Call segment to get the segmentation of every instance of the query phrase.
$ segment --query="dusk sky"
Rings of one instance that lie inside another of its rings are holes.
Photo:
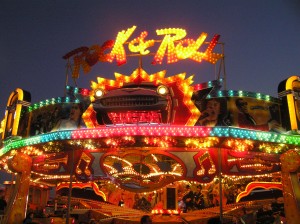
[[[170,28],[184,28],[187,32],[187,38],[196,39],[203,32],[209,33],[206,41],[210,41],[215,34],[221,34],[220,41],[224,44],[227,89],[252,91],[277,97],[277,85],[283,80],[293,75],[300,75],[300,1],[294,0],[253,0],[249,1],[233,0],[220,1],[210,0],[183,0],[153,0],[149,1],[113,0],[106,1],[50,0],[0,0],[0,71],[1,75],[0,90],[0,108],[3,118],[6,102],[11,92],[17,88],[21,88],[30,92],[32,97],[32,103],[55,97],[63,96],[64,91],[66,68],[66,60],[62,59],[63,55],[76,48],[83,46],[101,45],[107,40],[115,40],[118,32],[136,25],[137,28],[130,39],[137,37],[142,31],[148,31],[150,38],[159,40],[163,37],[156,35],[155,29]],[[163,70],[167,70],[166,76],[186,72],[187,76],[194,75],[195,84],[215,79],[214,66],[207,62],[197,63],[191,60],[184,60],[179,63],[173,64],[152,65],[144,61],[143,68],[150,74]],[[90,88],[90,81],[96,81],[96,76],[101,76],[114,79],[114,72],[130,75],[134,69],[138,67],[138,58],[128,58],[128,63],[120,67],[113,63],[99,63],[87,74],[82,73],[77,81],[79,87]],[[69,85],[75,85],[70,79]]]

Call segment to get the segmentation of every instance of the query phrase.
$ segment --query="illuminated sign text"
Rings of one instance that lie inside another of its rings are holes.
[[[159,43],[158,47],[155,51],[153,60],[152,59],[152,64],[162,64],[164,57],[166,57],[167,63],[174,63],[180,60],[189,59],[199,62],[203,60],[215,64],[219,59],[223,57],[223,54],[212,52],[218,42],[220,35],[215,35],[209,43],[205,51],[200,51],[200,47],[204,44],[208,34],[206,33],[201,33],[197,39],[186,38],[186,30],[177,28],[161,29],[155,31],[158,36],[162,36],[162,40],[147,39],[148,32],[144,31],[140,33],[140,35],[130,40],[130,38],[136,29],[136,25],[120,32],[119,32],[115,40],[111,40],[104,42],[101,46],[97,45],[94,45],[89,48],[85,47],[78,48],[70,52],[62,58],[67,59],[73,57],[74,65],[72,78],[78,78],[80,67],[86,73],[90,71],[90,67],[97,63],[98,61],[105,62],[111,62],[116,61],[117,65],[124,65],[127,61],[127,56],[150,55],[151,53],[150,49],[157,43]]]
[[[126,112],[112,113],[114,112],[108,113],[108,115],[113,124],[128,124],[147,123],[161,123],[161,115],[159,112],[153,111],[132,111],[134,112],[128,111],[130,112]]]

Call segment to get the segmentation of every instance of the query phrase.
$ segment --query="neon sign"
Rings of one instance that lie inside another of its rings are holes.
[[[197,39],[185,38],[187,33],[185,29],[175,28],[162,29],[156,30],[156,35],[164,37],[160,40],[155,40],[153,39],[147,40],[148,32],[146,31],[141,32],[139,36],[131,40],[130,39],[137,27],[134,26],[118,33],[116,39],[104,42],[101,46],[97,45],[94,45],[89,48],[87,47],[80,47],[66,54],[63,58],[66,59],[73,57],[74,64],[72,77],[78,79],[80,67],[86,73],[90,71],[90,67],[94,65],[99,61],[112,63],[114,60],[119,67],[127,62],[127,56],[137,56],[154,55],[152,62],[152,64],[162,64],[164,58],[166,57],[167,63],[174,63],[184,59],[190,59],[197,62],[204,60],[213,64],[215,64],[219,59],[223,57],[223,54],[213,52],[213,51],[221,35],[215,35],[209,43],[205,51],[200,51],[200,47],[204,44],[208,34],[206,33],[201,33]],[[151,53],[151,49],[155,43],[160,43],[155,53]]]
[[[161,115],[159,112],[155,111],[128,111],[130,112],[126,112],[112,113],[113,112],[108,113],[108,115],[113,124],[128,124],[147,123],[161,123]]]

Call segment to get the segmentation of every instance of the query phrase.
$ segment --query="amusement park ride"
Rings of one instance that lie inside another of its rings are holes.
[[[30,93],[19,88],[12,92],[8,100],[5,116],[1,124],[2,139],[0,147],[0,168],[17,176],[14,187],[9,196],[6,223],[21,223],[25,216],[28,202],[29,189],[31,185],[40,185],[55,189],[70,188],[91,188],[106,201],[116,205],[122,199],[126,208],[132,209],[136,195],[142,195],[155,202],[152,206],[170,210],[177,210],[182,187],[188,184],[208,186],[218,180],[218,192],[223,192],[225,178],[235,181],[242,178],[254,179],[237,198],[237,202],[255,188],[275,188],[282,189],[287,223],[292,224],[300,220],[300,188],[299,183],[300,157],[299,153],[300,137],[298,131],[300,123],[300,77],[293,76],[281,82],[278,87],[278,98],[258,93],[230,90],[222,90],[222,78],[204,83],[193,85],[193,76],[187,77],[185,73],[167,75],[167,71],[160,71],[150,75],[141,65],[129,75],[115,73],[115,79],[98,78],[91,82],[91,88],[79,88],[66,85],[65,96],[46,100],[32,104]],[[147,39],[147,31],[141,32],[139,36],[132,38],[136,25],[123,31],[119,32],[115,40],[106,41],[103,45],[77,48],[64,56],[68,63],[72,62],[72,78],[77,80],[81,69],[88,73],[97,62],[116,62],[119,66],[125,64],[128,56],[148,57],[153,56],[152,64],[162,64],[165,58],[168,63],[175,63],[180,60],[206,61],[215,65],[224,59],[224,53],[214,53],[220,36],[216,34],[210,42],[204,42],[209,34],[203,33],[196,39],[184,39],[187,32],[183,29],[162,29],[155,32],[162,40]],[[219,195],[220,215],[225,208],[226,199]],[[73,191],[69,191],[68,216],[70,212],[70,199]],[[185,217],[191,223],[200,217]],[[268,182],[276,177],[278,182]],[[153,53],[154,46],[158,49]]]

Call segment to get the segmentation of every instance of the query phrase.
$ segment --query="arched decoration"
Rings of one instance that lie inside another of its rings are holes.
[[[149,148],[147,151],[143,151],[133,149],[124,151],[106,153],[100,163],[103,163],[104,171],[108,177],[116,183],[123,189],[134,192],[146,192],[156,190],[168,184],[182,179],[182,177],[186,175],[186,166],[182,161],[169,153]]]
[[[282,183],[278,182],[251,182],[246,186],[245,190],[238,194],[237,199],[236,197],[236,202],[238,202],[244,197],[248,196],[254,189],[258,189],[262,188],[266,190],[273,189],[283,190],[282,189]]]
[[[8,214],[6,223],[20,223],[24,220],[27,209],[28,198],[28,194],[30,185],[30,178],[32,162],[32,158],[24,153],[18,153],[12,157],[8,164],[13,172],[17,173],[15,187],[17,190],[12,193],[7,209],[7,214]]]
[[[72,188],[77,188],[81,189],[88,188],[92,188],[96,194],[103,198],[104,201],[107,201],[107,197],[104,192],[100,190],[98,185],[96,183],[92,182],[87,182],[89,183],[72,183]],[[64,188],[69,188],[69,183],[61,183],[57,185],[56,191],[58,191]]]
[[[2,135],[2,139],[5,139],[12,136],[17,136],[20,122],[21,114],[22,110],[24,106],[26,107],[30,105],[31,99],[31,95],[30,93],[19,88],[16,89],[16,90],[11,93],[7,103],[7,106],[5,114],[4,123],[4,129]]]
[[[278,94],[279,96],[282,100],[282,117],[283,125],[285,126],[286,130],[298,130],[300,125],[300,110],[299,112],[300,106],[300,80],[298,76],[291,76],[291,77],[281,82],[278,87]]]
[[[281,165],[282,171],[281,169],[282,181],[283,193],[284,203],[284,207],[286,218],[287,223],[295,224],[299,222],[300,216],[300,188],[299,184],[300,162],[300,155],[298,151],[291,149],[280,156]]]

